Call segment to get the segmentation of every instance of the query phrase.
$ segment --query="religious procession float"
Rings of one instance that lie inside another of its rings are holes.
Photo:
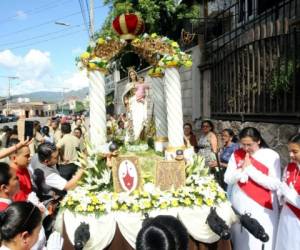
[[[113,27],[120,38],[99,38],[95,44],[90,44],[86,52],[81,55],[79,65],[86,70],[90,83],[90,140],[87,146],[88,156],[80,155],[78,164],[86,165],[85,174],[77,188],[67,194],[61,204],[61,208],[56,223],[56,228],[66,236],[65,244],[71,243],[63,249],[73,249],[76,229],[83,223],[88,224],[90,236],[82,249],[134,249],[136,237],[145,218],[160,215],[172,215],[178,218],[186,227],[190,236],[190,248],[195,249],[206,244],[208,249],[222,243],[221,249],[231,249],[227,234],[222,235],[237,219],[223,190],[209,173],[203,157],[195,154],[193,148],[184,146],[181,86],[179,71],[180,67],[191,67],[191,56],[181,51],[177,42],[155,34],[143,34],[144,27],[143,20],[135,13],[119,15],[113,22]],[[128,83],[122,96],[127,116],[126,131],[122,136],[115,134],[114,124],[110,124],[108,132],[107,125],[105,103],[105,77],[116,57],[128,48],[146,60],[152,67],[148,73],[147,79],[151,89],[154,106],[154,124],[148,121],[144,113],[147,108],[147,100],[140,101],[131,93],[137,79],[137,74],[133,68],[128,69]],[[224,223],[222,230],[213,230],[207,220],[212,211],[221,216]]]

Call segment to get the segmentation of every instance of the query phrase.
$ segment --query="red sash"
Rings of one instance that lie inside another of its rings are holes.
[[[272,200],[271,191],[263,187],[257,183],[249,177],[248,181],[245,183],[238,182],[239,187],[244,191],[246,195],[262,206],[269,209],[272,209]],[[235,159],[237,164],[238,168],[242,167],[242,166],[246,153],[243,149],[239,149],[234,152]],[[252,164],[255,168],[263,173],[263,174],[268,175],[269,169],[263,164],[259,162],[252,157],[250,155],[250,160]]]
[[[17,169],[16,174],[18,177],[19,181],[19,185],[20,189],[18,193],[15,194],[12,200],[15,201],[26,201],[28,197],[28,196],[32,191],[32,185],[30,177],[30,175],[27,168],[23,168],[25,169]]]
[[[299,171],[298,167],[296,163],[289,163],[287,167],[287,173],[286,171],[287,177],[286,183],[289,185],[291,184],[289,183],[293,183],[294,187],[298,194],[300,194],[300,180]],[[294,213],[298,218],[299,220],[300,218],[300,209],[289,203],[286,203],[286,204]]]

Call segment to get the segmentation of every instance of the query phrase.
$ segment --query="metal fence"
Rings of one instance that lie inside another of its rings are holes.
[[[232,30],[206,43],[206,51],[207,59],[210,63],[212,68],[211,103],[211,110],[212,118],[217,119],[223,119],[249,121],[260,121],[279,122],[300,123],[300,33],[298,16],[299,0],[284,1],[262,14],[235,30]]]

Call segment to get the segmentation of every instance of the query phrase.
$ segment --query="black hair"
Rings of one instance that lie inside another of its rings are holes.
[[[41,223],[42,217],[40,210],[30,202],[15,202],[10,204],[6,210],[1,214],[0,219],[0,235],[2,241],[9,241],[13,239],[17,235],[22,232],[27,231],[30,235],[36,227]]]
[[[212,121],[208,120],[203,120],[201,124],[202,127],[204,124],[204,123],[208,123],[211,128],[211,131],[214,132],[214,123],[213,125]]]
[[[242,129],[239,134],[239,140],[240,140],[246,137],[250,137],[254,142],[256,142],[260,141],[259,147],[262,148],[269,148],[269,147],[265,141],[262,137],[260,133],[256,128],[252,127],[246,127]]]
[[[49,127],[47,126],[43,126],[42,131],[42,132],[44,135],[48,135],[49,133]]]
[[[235,134],[233,130],[229,128],[226,128],[221,131],[223,132],[227,132],[232,139],[231,141],[234,143],[238,142],[238,138]]]
[[[16,138],[12,138],[8,140],[10,141],[7,142],[7,147],[10,147],[15,145],[19,143],[20,141],[20,140]]]
[[[51,158],[52,153],[56,151],[57,149],[55,145],[55,144],[49,142],[45,142],[45,143],[40,144],[37,149],[38,158],[41,163],[42,163],[46,160],[50,160]]]
[[[161,225],[154,225],[150,224],[140,230],[137,236],[136,243],[136,250],[158,250],[156,249],[165,250],[172,250],[176,249],[175,240],[174,240],[172,235],[165,226]]]
[[[288,143],[295,143],[300,145],[300,133],[298,133],[289,138]]]
[[[9,181],[10,180],[12,176],[10,172],[10,168],[8,164],[3,162],[0,162],[0,185],[8,185]]]
[[[65,123],[61,124],[61,132],[64,134],[69,134],[71,131],[71,125],[68,123]]]
[[[192,131],[192,127],[191,123],[185,123],[183,126],[183,127],[188,126],[189,126]]]
[[[188,243],[189,239],[187,230],[181,222],[176,218],[172,216],[165,215],[161,215],[154,218],[150,218],[145,221],[142,228],[139,233],[137,237],[136,244],[136,250],[161,249],[184,250],[188,250]],[[157,246],[158,243],[161,246]]]
[[[75,126],[74,131],[76,130],[80,131],[81,135],[82,133],[82,129],[80,127],[76,127]]]

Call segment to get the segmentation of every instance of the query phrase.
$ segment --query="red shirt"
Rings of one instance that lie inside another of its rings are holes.
[[[19,185],[20,189],[18,193],[13,196],[13,201],[27,201],[28,196],[32,191],[32,185],[29,173],[27,168],[21,169],[18,168],[16,172],[16,174],[19,180]]]

